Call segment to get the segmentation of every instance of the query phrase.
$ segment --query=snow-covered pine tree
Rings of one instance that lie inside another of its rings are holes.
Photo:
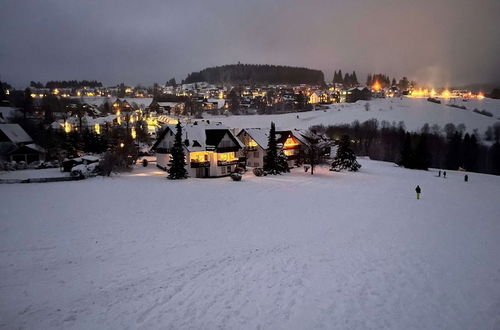
[[[278,150],[276,138],[275,124],[271,121],[271,127],[269,133],[268,142],[268,146],[265,159],[264,170],[269,174],[275,175],[283,172],[282,167],[279,163]]]
[[[283,149],[281,147],[279,151],[278,150],[277,161],[278,171],[281,173],[285,173],[290,172],[289,165],[288,167],[287,157],[284,153]]]
[[[176,130],[174,144],[171,151],[171,159],[170,159],[168,172],[169,174],[167,178],[170,179],[183,179],[187,178],[187,172],[185,168],[186,165],[185,160],[184,150],[182,140],[182,127],[179,121],[176,126]]]
[[[357,162],[356,157],[354,151],[350,147],[350,137],[347,135],[343,135],[339,143],[338,149],[330,170],[333,171],[340,171],[343,169],[347,169],[350,171],[358,171],[362,166]]]

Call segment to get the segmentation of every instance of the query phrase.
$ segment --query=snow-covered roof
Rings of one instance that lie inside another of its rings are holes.
[[[189,124],[181,124],[182,128],[182,137],[183,141],[187,141],[189,145],[185,145],[186,149],[191,152],[196,151],[202,151],[207,150],[207,146],[216,147],[225,134],[228,134],[241,149],[243,147],[242,143],[233,134],[228,127],[219,122],[210,122],[202,120]],[[170,124],[163,125],[163,132],[158,139],[153,148],[164,138],[167,131],[169,130],[175,133],[176,131],[176,125]]]
[[[42,147],[36,144],[32,143],[33,144],[28,144],[24,147],[26,147],[41,153],[46,153],[47,151]]]
[[[10,118],[12,118],[16,116],[16,112],[19,112],[19,110],[15,108],[9,107],[0,107],[0,122],[8,122]]]
[[[19,124],[0,124],[0,131],[4,133],[11,142],[16,143],[26,143],[33,142],[33,140],[24,130]]]
[[[241,131],[244,131],[260,146],[264,149],[267,149],[269,137],[269,129],[263,128],[246,128]],[[281,137],[281,134],[277,132],[276,134],[276,138],[278,141]]]
[[[158,105],[161,107],[168,107],[172,108],[177,106],[178,105],[182,103],[179,102],[158,102]]]

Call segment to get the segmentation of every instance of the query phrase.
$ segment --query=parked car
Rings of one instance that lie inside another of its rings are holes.
[[[93,163],[87,165],[83,164],[77,165],[72,168],[70,173],[71,177],[79,178],[82,179],[99,175],[101,171],[98,163]]]

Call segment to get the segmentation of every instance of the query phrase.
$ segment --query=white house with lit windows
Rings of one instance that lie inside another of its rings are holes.
[[[238,152],[244,147],[228,128],[219,123],[210,123],[207,121],[198,121],[190,124],[182,124],[182,137],[186,158],[186,168],[190,177],[204,178],[207,177],[219,177],[231,174],[237,166],[239,161]],[[157,166],[164,170],[168,169],[171,156],[171,150],[174,144],[176,129],[175,125],[168,124],[163,127],[159,137],[151,149],[156,152]]]
[[[244,144],[244,147],[240,153],[245,157],[247,166],[252,167],[263,167],[268,146],[269,133],[269,129],[257,128],[247,128],[242,130],[237,134],[237,138]],[[288,166],[293,167],[301,152],[302,143],[300,139],[295,136],[293,131],[287,130],[281,131],[276,131],[276,137],[277,145],[282,148],[284,153],[287,156]]]

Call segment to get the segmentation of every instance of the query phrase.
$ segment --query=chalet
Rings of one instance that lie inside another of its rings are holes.
[[[244,147],[240,154],[246,157],[247,162],[247,166],[254,167],[263,167],[267,150],[269,135],[269,129],[253,128],[248,128],[240,131],[237,135],[238,139],[243,143]],[[295,136],[293,131],[289,130],[283,131],[276,131],[276,138],[278,146],[283,149],[284,154],[287,156],[287,160],[290,167],[294,165],[299,158],[301,153],[301,148],[303,144],[300,139]]]
[[[203,121],[199,121],[191,124],[182,124],[183,143],[187,164],[186,168],[189,176],[198,178],[213,177],[218,177],[230,175],[236,168],[239,162],[237,154],[243,147],[241,143],[228,128],[219,123],[211,123]],[[176,130],[175,125],[170,125],[166,124],[163,128],[151,150],[156,151],[157,166],[163,170],[167,170],[171,155],[171,150],[174,144]]]
[[[370,89],[366,88],[357,87],[346,90],[345,94],[346,102],[351,103],[353,103],[359,100],[370,100],[372,96]]]
[[[149,112],[154,112],[158,114],[163,114],[180,115],[184,113],[184,107],[185,109],[184,103],[180,102],[160,102],[153,100],[149,106],[148,107]]]
[[[45,160],[46,150],[34,143],[33,140],[24,130],[19,124],[0,124],[0,158],[5,160],[16,161],[24,161],[28,163],[39,160]]]
[[[112,105],[113,113],[119,115],[120,113],[124,113],[131,112],[134,110],[132,106],[129,102],[124,99],[123,100],[117,99]]]

